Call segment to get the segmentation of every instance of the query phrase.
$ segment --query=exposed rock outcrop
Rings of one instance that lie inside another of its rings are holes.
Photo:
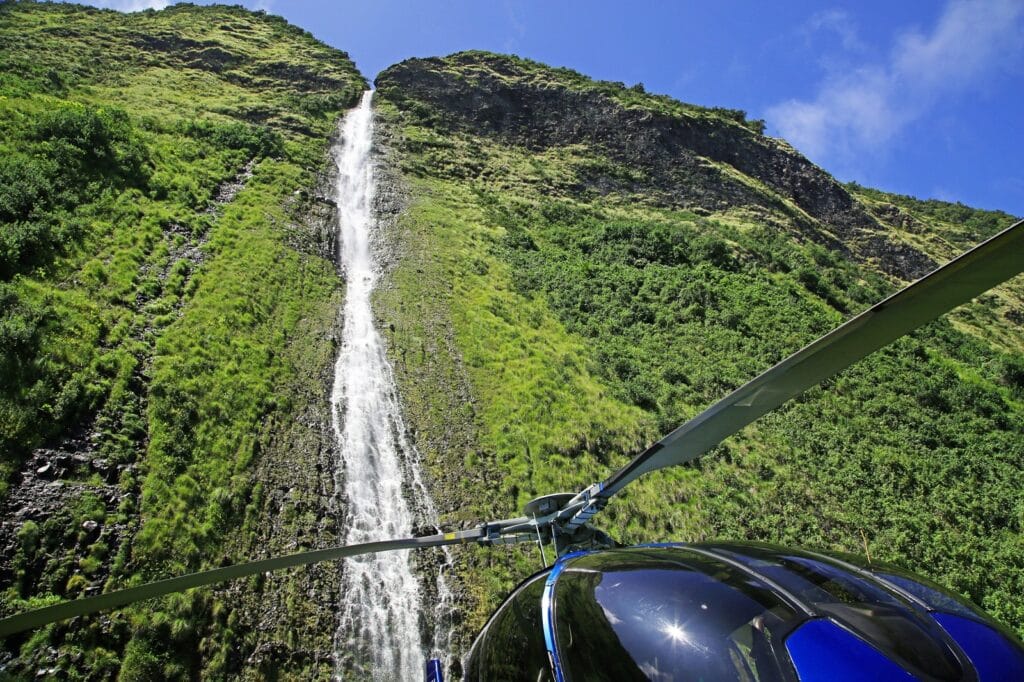
[[[409,59],[386,70],[376,79],[377,88],[389,99],[411,113],[432,116],[434,128],[470,131],[536,150],[575,144],[591,145],[611,159],[642,171],[647,179],[646,192],[665,205],[719,210],[740,204],[778,208],[788,202],[793,221],[807,237],[830,248],[848,250],[856,258],[875,261],[886,274],[906,280],[917,278],[935,267],[930,257],[896,238],[838,182],[784,142],[761,135],[731,119],[706,113],[682,114],[638,106],[627,106],[600,90],[575,87],[555,77],[540,80],[533,72],[539,65],[504,56],[469,51],[444,59]],[[623,189],[621,181],[593,178],[593,185],[607,191]],[[745,182],[719,168],[723,163],[754,182]]]

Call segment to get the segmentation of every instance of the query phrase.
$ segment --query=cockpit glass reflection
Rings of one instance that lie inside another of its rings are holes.
[[[771,632],[795,614],[756,578],[732,566],[679,548],[667,553],[663,550],[656,555],[639,550],[619,553],[584,557],[568,566],[555,587],[555,619],[559,652],[565,669],[573,679],[600,680],[649,680],[715,679],[768,680],[782,679],[772,649]]]

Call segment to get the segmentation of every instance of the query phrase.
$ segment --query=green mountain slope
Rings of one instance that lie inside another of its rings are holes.
[[[841,186],[782,141],[761,136],[761,125],[738,112],[700,108],[520,59],[474,52],[397,64],[377,77],[377,108],[385,125],[381,136],[406,188],[408,208],[391,231],[400,251],[380,304],[412,421],[452,523],[513,514],[538,493],[580,489],[625,463],[629,455],[770,365],[949,256],[1012,222],[1012,217]],[[1024,420],[1022,284],[1019,278],[952,316],[922,329],[735,436],[696,466],[652,475],[611,504],[599,522],[622,542],[724,538],[750,539],[858,552],[903,564],[962,592],[1023,632]],[[517,579],[539,563],[535,550],[509,551],[462,553],[471,632]],[[437,388],[454,384],[468,401],[454,400]]]
[[[0,403],[1,608],[6,614],[53,600],[277,551],[333,542],[332,519],[316,512],[329,504],[334,480],[320,469],[326,457],[319,439],[340,284],[332,262],[331,203],[319,196],[335,121],[366,86],[348,57],[280,19],[235,8],[179,6],[129,15],[68,5],[0,3]],[[2,643],[8,674],[73,679],[150,679],[232,674],[257,669],[268,656],[278,669],[305,676],[331,673],[333,571],[324,569],[169,599],[125,612],[60,624]],[[304,597],[313,588],[329,595],[321,602]]]

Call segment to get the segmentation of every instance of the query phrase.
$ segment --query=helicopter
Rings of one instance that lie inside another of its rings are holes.
[[[901,569],[853,556],[738,542],[660,543],[623,547],[589,522],[617,494],[646,473],[691,462],[760,417],[891,342],[1024,271],[1024,219],[845,322],[740,387],[644,450],[612,475],[577,492],[548,494],[528,502],[521,517],[484,522],[462,530],[321,549],[227,566],[61,603],[0,619],[0,637],[156,597],[270,571],[379,552],[461,544],[496,545],[530,543],[553,545],[557,560],[523,581],[489,618],[456,673],[468,680],[489,679],[530,681],[724,679],[749,680],[1024,680],[1024,645],[1013,634],[975,606],[934,583]],[[441,662],[432,658],[424,670],[427,682],[444,682]]]

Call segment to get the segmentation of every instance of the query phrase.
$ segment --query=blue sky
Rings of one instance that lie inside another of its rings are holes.
[[[769,134],[783,137],[839,179],[925,198],[939,198],[1024,216],[1024,0],[865,0],[833,3],[801,0],[784,3],[733,0],[672,2],[604,0],[468,1],[378,0],[363,2],[328,0],[245,0],[244,5],[281,15],[331,45],[347,51],[364,74],[371,78],[389,65],[409,57],[442,55],[469,48],[508,52],[558,66],[568,66],[594,78],[644,84],[646,89],[697,104],[738,108],[767,121]],[[89,4],[126,10],[166,6],[166,0],[96,0]]]

